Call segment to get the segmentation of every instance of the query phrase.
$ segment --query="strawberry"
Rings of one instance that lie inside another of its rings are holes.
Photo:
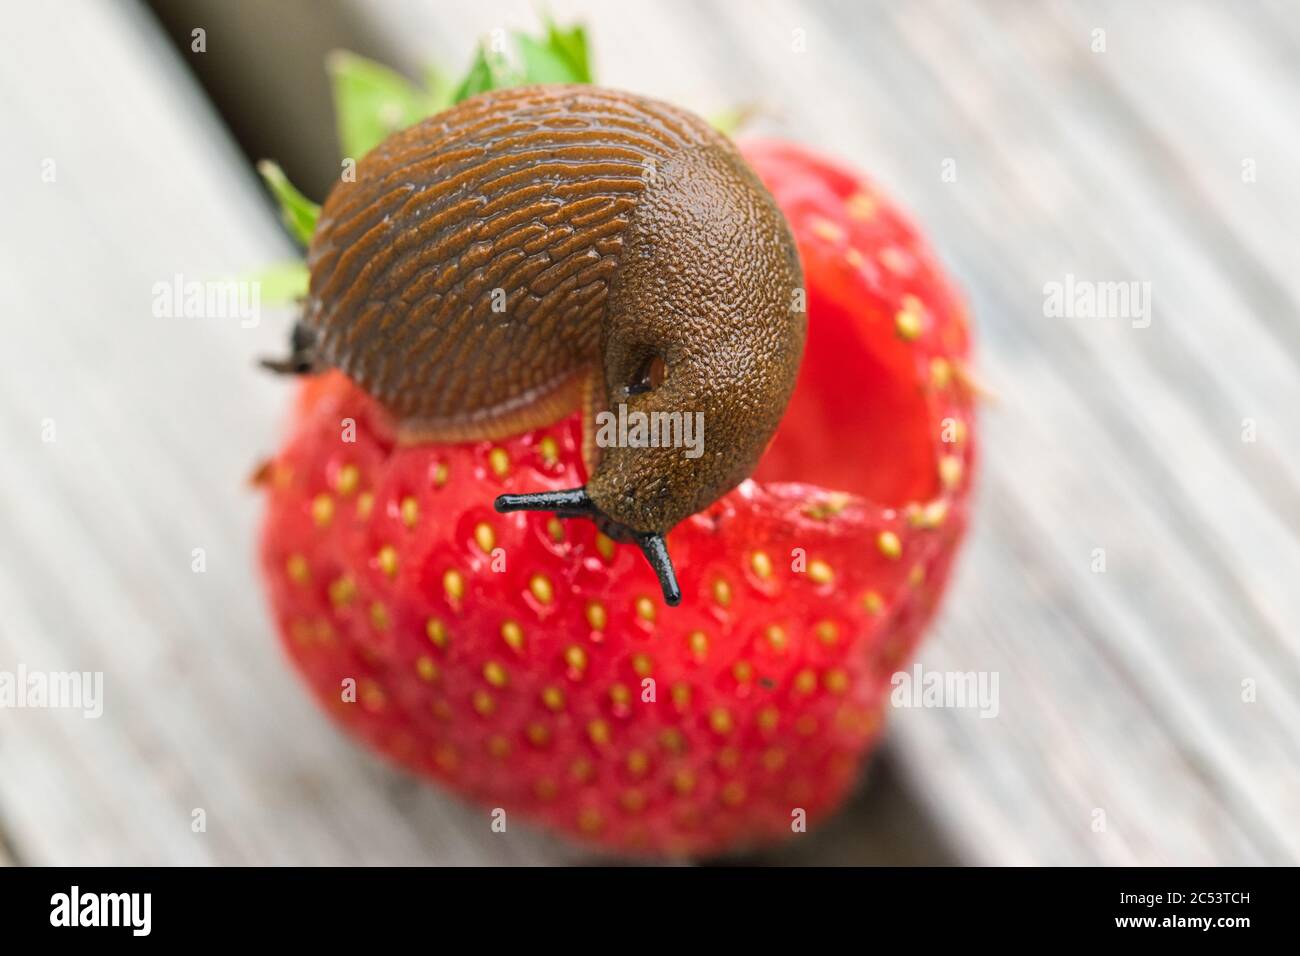
[[[969,340],[963,307],[916,230],[867,181],[801,147],[759,141],[744,151],[790,220],[808,281],[809,338],[800,380],[783,424],[753,478],[672,531],[669,542],[685,593],[680,608],[666,608],[652,572],[634,546],[613,543],[586,520],[493,512],[496,495],[583,485],[580,418],[499,442],[399,447],[385,411],[338,372],[307,380],[297,402],[288,441],[266,470],[269,506],[260,550],[272,604],[287,652],[319,701],[344,726],[394,761],[482,804],[621,851],[672,855],[703,854],[787,836],[831,812],[844,797],[880,732],[892,674],[907,660],[935,607],[964,529],[973,460],[971,391],[963,371]]]

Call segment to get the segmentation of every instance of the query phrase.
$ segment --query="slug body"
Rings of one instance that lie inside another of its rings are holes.
[[[355,181],[336,184],[323,207],[308,255],[311,277],[301,336],[313,367],[335,366],[345,372],[392,412],[405,442],[497,438],[555,421],[580,406],[584,411],[588,486],[565,493],[502,496],[499,510],[542,509],[594,517],[608,533],[638,541],[655,566],[671,604],[679,596],[661,536],[678,522],[711,503],[750,474],[776,428],[794,386],[806,332],[797,252],[782,214],[731,143],[694,115],[656,101],[585,85],[512,88],[475,97],[387,139],[357,164]],[[600,442],[602,413],[678,413],[704,425],[698,449]]]

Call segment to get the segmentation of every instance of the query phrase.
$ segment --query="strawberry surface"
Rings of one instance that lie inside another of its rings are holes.
[[[399,447],[386,412],[337,372],[304,383],[286,443],[265,473],[269,499],[261,555],[274,613],[288,653],[320,702],[340,723],[396,762],[490,808],[628,853],[703,854],[780,838],[825,816],[843,799],[880,732],[892,674],[907,660],[938,600],[965,525],[973,458],[971,393],[964,373],[969,336],[962,306],[917,232],[867,181],[797,146],[751,142],[744,151],[790,221],[807,277],[809,338],[800,380],[780,429],[753,478],[670,532],[669,544],[684,590],[680,608],[665,606],[656,579],[635,546],[613,543],[587,521],[538,513],[496,514],[496,495],[583,485],[579,417],[500,442]]]

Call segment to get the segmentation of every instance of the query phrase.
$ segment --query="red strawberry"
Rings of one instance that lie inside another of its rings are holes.
[[[790,219],[807,275],[810,334],[801,379],[783,425],[754,478],[675,529],[669,542],[685,594],[680,608],[666,608],[652,573],[634,546],[615,545],[586,521],[492,511],[496,494],[583,485],[578,417],[505,442],[398,448],[384,411],[338,373],[310,380],[301,393],[288,442],[271,466],[262,556],[273,606],[288,652],[321,702],[344,725],[397,762],[485,805],[621,850],[676,854],[703,853],[788,835],[804,813],[812,823],[839,804],[881,728],[891,674],[907,660],[941,592],[964,525],[972,458],[970,394],[961,371],[969,348],[963,308],[915,230],[864,180],[796,146],[755,142],[745,152]]]

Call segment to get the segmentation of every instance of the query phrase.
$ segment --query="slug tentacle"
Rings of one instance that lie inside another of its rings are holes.
[[[495,498],[494,507],[500,513],[507,513],[517,511],[551,511],[560,517],[593,517],[598,513],[584,486],[575,489],[517,494],[504,494]]]
[[[320,370],[319,358],[316,352],[314,332],[300,321],[294,324],[290,342],[290,353],[285,359],[260,359],[258,365],[279,374],[309,374]]]
[[[615,540],[636,543],[658,578],[665,601],[669,606],[677,606],[681,600],[681,591],[663,535],[655,532],[637,532],[615,521],[599,510],[584,487],[566,490],[499,495],[493,505],[500,514],[518,511],[550,511],[562,518],[584,517],[593,520],[604,534]]]
[[[662,535],[655,533],[636,535],[634,539],[640,548],[659,580],[665,602],[670,606],[678,606],[681,600],[681,590],[676,578],[675,571],[666,547],[666,543]]]

